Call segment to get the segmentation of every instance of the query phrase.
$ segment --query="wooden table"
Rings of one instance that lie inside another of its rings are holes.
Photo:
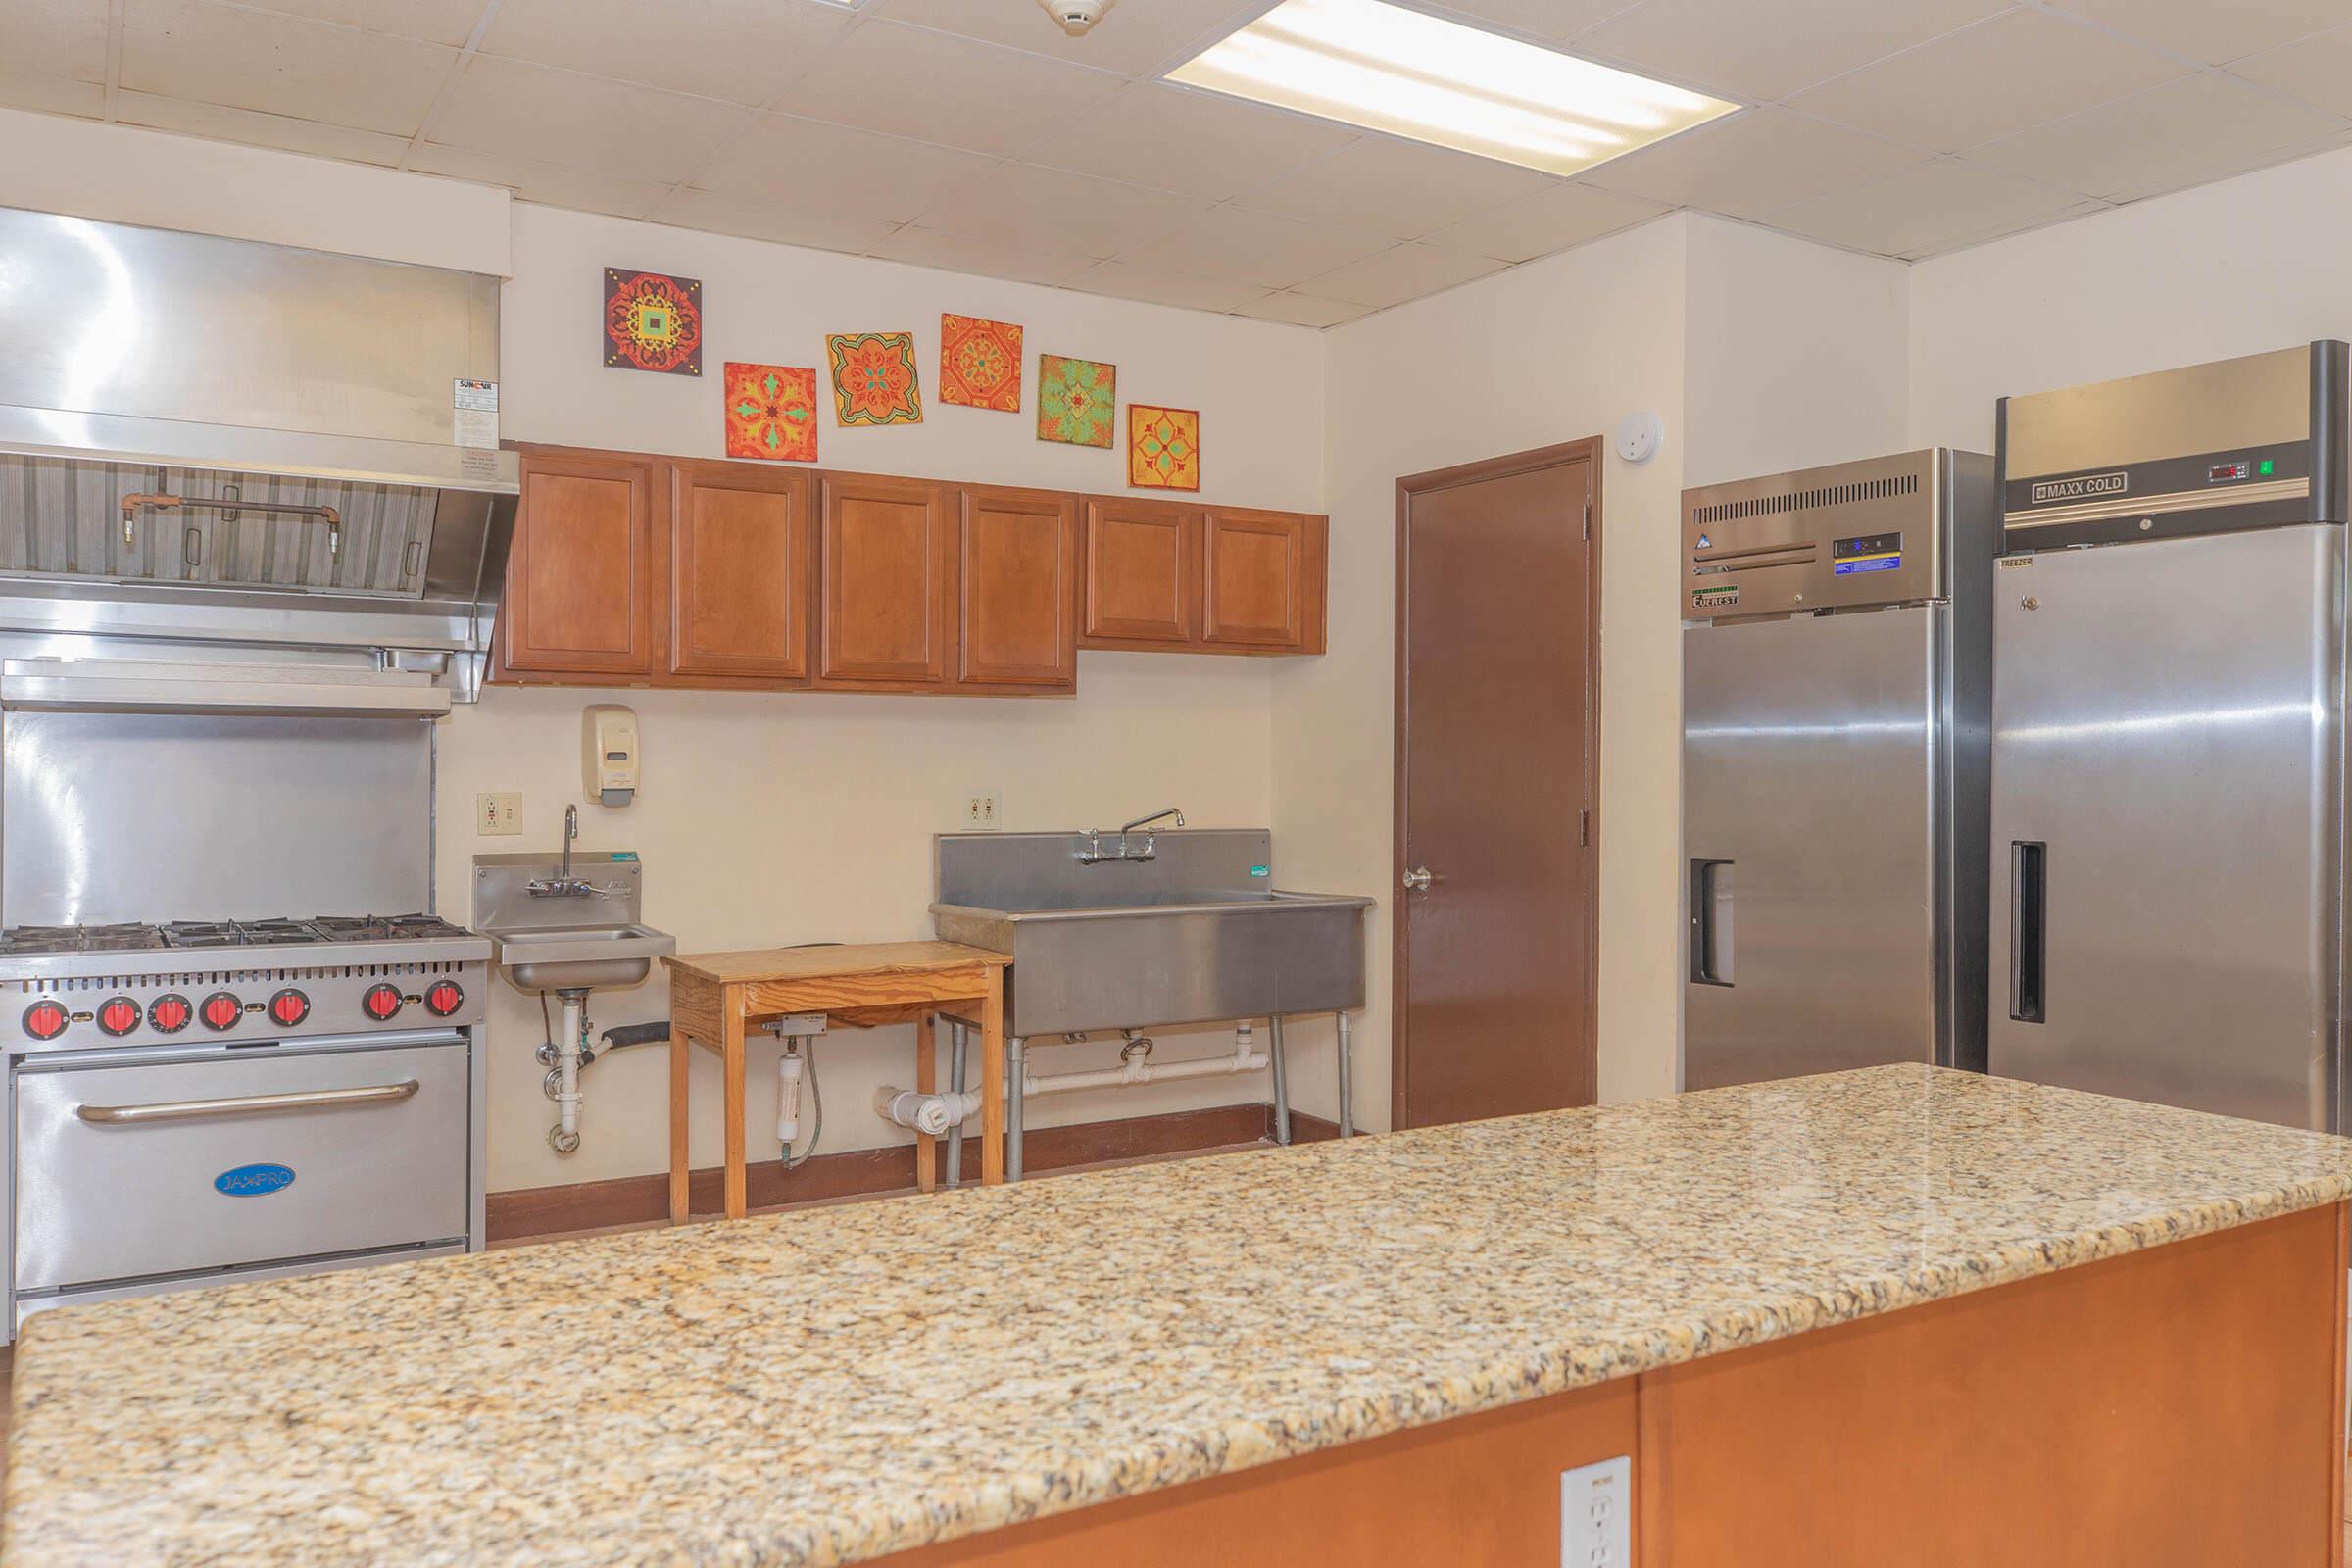
[[[681,1224],[689,1215],[689,1073],[691,1042],[700,1041],[723,1059],[725,1127],[724,1208],[727,1218],[742,1218],[747,1211],[746,1130],[746,1034],[756,1020],[821,1011],[830,1021],[858,1025],[913,1021],[917,1027],[916,1091],[929,1094],[937,1089],[932,1011],[944,1004],[977,1004],[982,1023],[982,1184],[1004,1181],[1004,976],[1010,956],[945,941],[790,948],[666,957],[671,986],[670,1093],[670,1217]],[[934,1137],[917,1134],[917,1185],[926,1192],[936,1187]]]

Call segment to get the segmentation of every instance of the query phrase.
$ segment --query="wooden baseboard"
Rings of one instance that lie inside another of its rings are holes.
[[[1271,1139],[1271,1106],[1244,1104],[1033,1129],[1024,1136],[1024,1170],[1035,1173],[1132,1158],[1174,1156]],[[667,1214],[667,1175],[658,1173],[575,1184],[488,1194],[487,1228],[490,1243],[664,1219]],[[762,1208],[914,1189],[914,1149],[901,1146],[836,1154],[817,1154],[788,1172],[779,1160],[753,1163],[747,1170],[750,1206]],[[711,1167],[691,1172],[690,1200],[693,1213],[717,1215],[722,1209],[721,1170]],[[1336,1123],[1294,1110],[1294,1142],[1317,1142],[1338,1137]],[[977,1182],[979,1153],[975,1138],[965,1148],[965,1180]]]

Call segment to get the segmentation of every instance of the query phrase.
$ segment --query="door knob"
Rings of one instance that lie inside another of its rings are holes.
[[[1403,872],[1401,879],[1402,887],[1408,891],[1427,891],[1433,882],[1432,873],[1425,867],[1414,867]]]

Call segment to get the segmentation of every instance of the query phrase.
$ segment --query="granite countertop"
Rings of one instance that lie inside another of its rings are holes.
[[[836,1564],[1273,1460],[2333,1201],[2352,1192],[2352,1142],[1921,1067],[1890,1067],[1621,1105],[1113,1171],[89,1306],[32,1319],[16,1356],[5,1515],[7,1568],[84,1564]]]

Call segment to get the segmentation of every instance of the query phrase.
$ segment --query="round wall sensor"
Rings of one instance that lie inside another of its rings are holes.
[[[1645,463],[1655,456],[1662,446],[1664,431],[1662,420],[1656,414],[1646,411],[1639,411],[1626,415],[1620,421],[1615,431],[1613,443],[1616,454],[1625,462],[1637,465]]]

